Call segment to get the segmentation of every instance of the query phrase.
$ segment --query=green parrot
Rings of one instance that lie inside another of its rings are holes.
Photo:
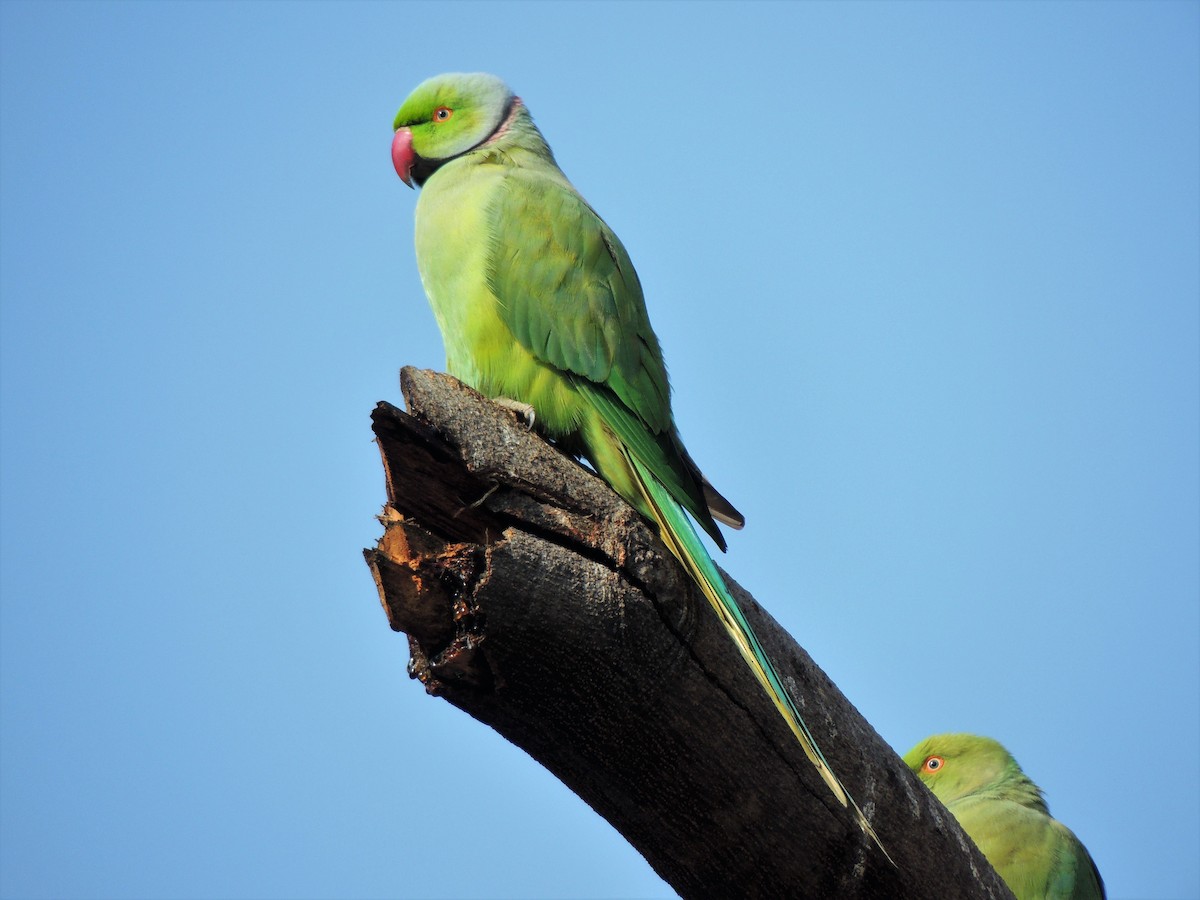
[[[1068,828],[1050,816],[1040,788],[1027,777],[1007,750],[994,739],[967,734],[941,734],[924,739],[905,755],[904,761],[954,816],[1019,900],[1104,900],[1104,883],[1088,851]]]
[[[498,77],[485,74],[446,74],[422,82],[403,103],[394,120],[393,164],[404,183],[423,187],[415,211],[415,244],[420,275],[443,337],[449,372],[487,397],[521,406],[541,430],[569,452],[583,454],[614,490],[655,525],[663,541],[705,595],[746,662],[835,796],[844,806],[853,805],[858,823],[878,843],[867,821],[829,767],[779,677],[688,518],[689,514],[723,551],[727,547],[716,521],[741,529],[744,517],[707,482],[683,446],[672,416],[668,379],[658,340],[650,324],[638,276],[621,241],[568,181],[521,99]]]

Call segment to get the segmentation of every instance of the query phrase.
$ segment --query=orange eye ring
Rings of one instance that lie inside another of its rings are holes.
[[[945,763],[944,757],[933,755],[926,758],[922,766],[922,772],[932,774],[941,770]]]
[[[434,110],[433,117],[433,122],[438,123],[446,121],[453,115],[453,110],[445,106],[440,106]]]

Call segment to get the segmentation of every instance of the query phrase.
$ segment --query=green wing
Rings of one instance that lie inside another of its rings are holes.
[[[501,315],[519,342],[539,358],[561,369],[607,386],[654,433],[671,429],[667,379],[658,342],[651,328],[637,275],[619,239],[577,193],[552,175],[515,167],[492,196],[488,211],[491,241],[486,278],[502,305]]]
[[[500,302],[499,314],[518,342],[539,359],[572,377],[579,391],[619,439],[723,547],[725,543],[708,510],[699,473],[679,445],[670,412],[668,380],[656,336],[651,329],[638,276],[620,240],[577,192],[551,174],[520,167],[511,171],[492,198],[488,211],[490,245],[486,275],[489,287]]]
[[[970,798],[947,806],[1019,900],[1104,900],[1103,882],[1087,850],[1068,828],[1044,812],[995,796]]]

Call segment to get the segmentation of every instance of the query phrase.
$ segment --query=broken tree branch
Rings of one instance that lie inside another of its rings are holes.
[[[517,422],[514,416],[447,376],[406,367],[401,382],[409,414],[381,402],[372,415],[387,480],[386,531],[375,549],[364,551],[392,628],[409,635],[410,673],[426,687],[526,750],[621,832],[680,895],[689,898],[1006,898],[1012,896],[952,818],[798,645],[733,581],[729,585],[783,677],[827,759],[867,815],[896,864],[889,863],[825,787],[699,594],[647,523],[593,474]]]

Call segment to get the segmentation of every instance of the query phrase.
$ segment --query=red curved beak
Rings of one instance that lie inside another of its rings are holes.
[[[412,189],[413,186],[411,171],[415,156],[412,146],[412,133],[407,127],[396,130],[392,143],[391,152],[393,164],[401,180]]]

